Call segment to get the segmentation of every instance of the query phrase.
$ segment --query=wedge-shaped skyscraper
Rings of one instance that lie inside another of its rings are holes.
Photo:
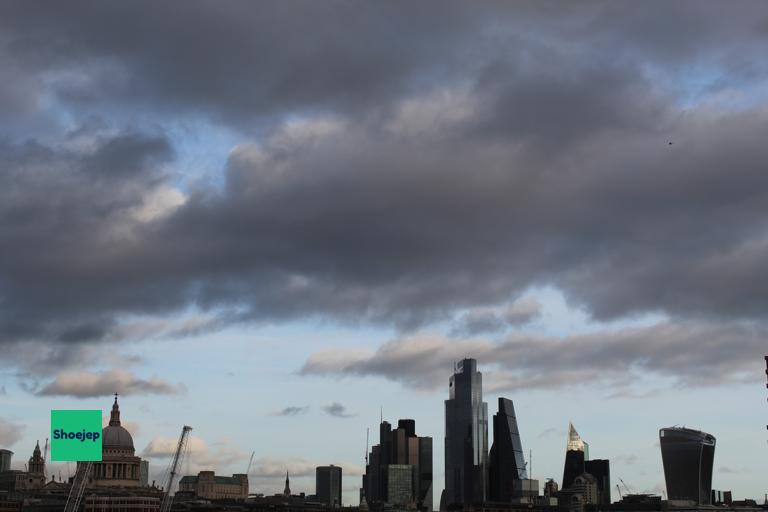
[[[500,502],[509,502],[513,496],[514,482],[527,479],[526,465],[513,404],[511,400],[504,398],[498,398],[498,413],[493,416],[493,443],[489,456],[489,500]]]

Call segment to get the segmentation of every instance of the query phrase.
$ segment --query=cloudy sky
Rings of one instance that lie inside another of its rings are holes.
[[[533,450],[533,476],[560,480],[569,419],[589,443],[592,457],[611,459],[612,472],[636,491],[663,491],[658,428],[679,424],[706,430],[718,438],[713,485],[742,497],[763,497],[767,417],[762,356],[768,352],[768,8],[763,1],[722,2],[277,2],[2,2],[0,11],[0,446],[14,450],[19,468],[47,431],[51,408],[108,408],[114,391],[122,394],[123,418],[158,479],[183,423],[194,426],[192,449],[184,471],[243,472],[255,451],[250,483],[254,492],[280,493],[285,469],[291,471],[294,491],[314,492],[314,465],[343,465],[345,501],[356,504],[367,427],[376,428],[381,407],[387,419],[414,418],[418,433],[435,438],[435,498],[443,487],[443,405],[454,360],[471,355],[479,360],[491,413],[499,395],[514,399],[525,451]]]

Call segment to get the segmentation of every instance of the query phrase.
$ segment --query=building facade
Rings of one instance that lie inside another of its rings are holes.
[[[515,488],[515,483],[527,479],[527,470],[513,404],[511,400],[504,398],[498,398],[498,413],[493,416],[493,442],[489,456],[489,500],[499,502],[508,502],[516,495]],[[518,485],[522,489],[523,485]]]
[[[83,499],[83,512],[155,512],[160,510],[161,500],[160,496],[123,495],[119,496],[99,495],[86,495]]]
[[[482,375],[477,369],[476,359],[463,359],[456,367],[454,373],[449,380],[449,399],[445,401],[445,488],[442,503],[446,505],[481,503],[486,502],[488,487],[487,477],[488,461],[488,426],[487,405],[482,399]]]
[[[342,505],[342,468],[334,465],[322,466],[316,468],[316,499],[320,502],[332,508],[340,508]]]
[[[0,449],[0,472],[10,471],[13,453],[12,451],[5,449]]]
[[[581,496],[583,504],[590,505],[599,504],[599,498],[598,481],[594,476],[588,473],[583,473],[575,478],[569,489],[574,493]]]
[[[383,500],[388,504],[396,506],[405,507],[410,505],[415,507],[414,488],[414,470],[417,467],[407,464],[388,464],[384,470],[384,487],[386,490],[386,495]]]
[[[246,474],[234,474],[230,477],[222,476],[216,476],[214,471],[200,471],[197,476],[188,475],[181,478],[179,485],[179,492],[189,493],[200,498],[212,500],[245,500],[248,496],[249,489],[248,478]]]
[[[692,429],[679,427],[661,428],[659,435],[668,499],[672,501],[682,501],[693,502],[700,505],[711,505],[712,475],[716,438],[710,434]]]

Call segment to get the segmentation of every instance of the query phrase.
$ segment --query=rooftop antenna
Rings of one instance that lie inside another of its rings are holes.
[[[365,461],[367,467],[369,462],[368,458],[368,454],[369,436],[369,428],[367,428],[366,431],[366,442],[365,457]]]
[[[383,423],[383,406],[381,406],[380,409],[380,423]]]

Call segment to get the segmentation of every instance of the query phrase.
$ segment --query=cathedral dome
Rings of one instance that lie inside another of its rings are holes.
[[[105,449],[122,449],[134,451],[134,446],[132,436],[125,428],[121,426],[119,406],[116,395],[112,410],[109,425],[103,428],[102,433],[102,444]]]
[[[133,450],[134,448],[132,437],[130,433],[122,426],[110,426],[105,427],[102,431],[102,443],[104,447],[115,448],[124,448]]]

